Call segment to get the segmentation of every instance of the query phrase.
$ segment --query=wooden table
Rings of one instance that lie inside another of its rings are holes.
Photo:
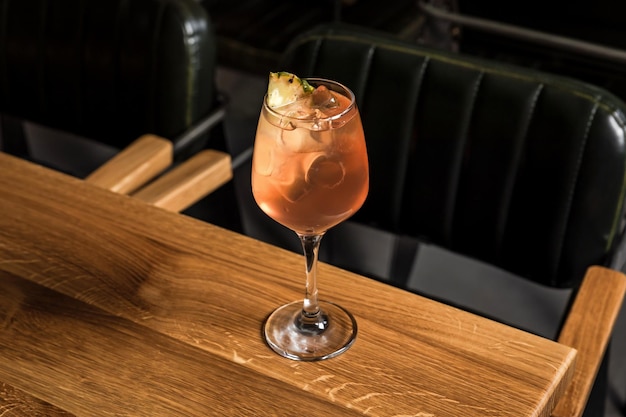
[[[296,362],[275,355],[260,339],[263,320],[277,305],[303,297],[304,267],[301,256],[185,216],[166,211],[0,153],[0,382],[0,416],[357,416],[548,416],[571,377],[576,353],[573,349],[325,264],[319,266],[320,294],[338,302],[355,314],[359,327],[357,342],[344,355],[322,362]]]

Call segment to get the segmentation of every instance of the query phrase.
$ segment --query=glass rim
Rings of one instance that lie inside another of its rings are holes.
[[[342,89],[347,93],[347,97],[350,101],[350,104],[340,112],[334,115],[312,119],[309,117],[295,117],[281,113],[267,104],[267,92],[264,96],[263,101],[263,106],[272,116],[282,120],[307,121],[332,121],[340,119],[352,111],[356,106],[356,97],[352,90],[340,82],[328,79],[317,77],[312,77],[303,79],[310,83],[323,83],[335,85]]]

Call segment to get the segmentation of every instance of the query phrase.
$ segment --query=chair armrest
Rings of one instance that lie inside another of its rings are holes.
[[[140,137],[112,158],[89,175],[85,180],[88,182],[106,189],[123,194],[131,193],[159,174],[172,164],[173,158],[173,144],[169,140],[153,135],[147,134]]]
[[[172,211],[180,212],[205,196],[212,192],[231,179],[233,175],[230,154],[213,150],[205,150],[198,153],[186,161],[143,188],[132,194],[132,196],[150,204]]]
[[[588,269],[578,293],[558,338],[558,342],[576,349],[578,351],[574,376],[552,413],[552,417],[575,417],[582,416],[607,346],[626,291],[626,276],[622,273],[605,267],[593,266]]]

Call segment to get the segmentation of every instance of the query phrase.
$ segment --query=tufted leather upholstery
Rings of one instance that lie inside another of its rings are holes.
[[[353,219],[385,230],[426,240],[459,253],[482,260],[538,282],[557,287],[576,286],[589,265],[606,263],[622,236],[626,164],[626,106],[607,91],[566,78],[406,44],[353,27],[332,25],[321,27],[295,40],[288,49],[282,68],[304,76],[320,76],[338,80],[354,90],[362,116],[370,160],[371,180],[368,200]]]
[[[193,0],[6,0],[0,9],[0,112],[95,139],[120,148],[145,133],[154,133],[171,139],[182,133],[210,111],[215,103],[214,75],[215,57],[213,32],[207,15],[202,7]]]

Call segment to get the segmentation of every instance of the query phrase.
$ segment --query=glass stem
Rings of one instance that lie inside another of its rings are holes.
[[[303,303],[302,313],[298,319],[296,324],[301,331],[309,333],[322,333],[328,325],[327,318],[321,311],[319,307],[317,283],[317,268],[319,248],[324,233],[312,235],[304,234],[298,234],[301,241],[304,253],[306,266],[306,291]]]

